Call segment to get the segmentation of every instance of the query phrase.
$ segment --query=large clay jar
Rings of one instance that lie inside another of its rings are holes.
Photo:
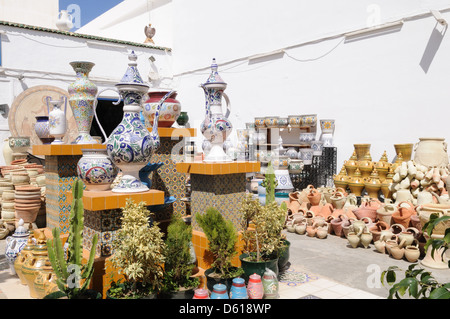
[[[176,98],[177,93],[175,92],[161,105],[159,113],[159,118],[158,127],[171,127],[181,114],[181,104]],[[149,99],[143,103],[143,113],[145,117],[146,122],[150,123],[149,127],[153,127],[154,120],[159,102],[170,90],[159,90],[155,91],[151,91],[148,93]]]
[[[118,173],[118,169],[114,164],[107,154],[107,149],[82,149],[83,156],[80,159],[77,164],[77,171],[78,177],[84,182],[87,191],[106,191],[111,189],[111,185],[114,181]]]
[[[437,214],[438,217],[446,216],[450,216],[450,205],[446,204],[427,204],[416,207],[416,210],[419,216],[422,230],[423,227],[430,219],[431,214]],[[433,235],[444,235],[447,228],[450,228],[450,220],[440,222],[436,225],[433,231]]]
[[[45,264],[48,260],[48,254],[46,242],[46,237],[44,233],[43,229],[37,230],[39,234],[36,238],[36,245],[31,257],[23,264],[22,268],[22,272],[29,288],[31,298],[38,298],[38,296],[34,286],[34,282],[35,278],[37,272],[42,270]]]
[[[335,235],[339,237],[343,237],[343,230],[342,225],[346,219],[343,215],[341,215],[337,218],[335,218],[330,221],[330,224],[332,228]]]
[[[377,216],[376,214],[377,219],[384,222],[389,225],[391,225],[392,218],[392,214],[397,211],[398,211],[397,205],[388,203],[383,205],[379,208],[377,210]]]
[[[419,138],[419,143],[415,144],[414,151],[414,163],[422,165],[429,167],[447,167],[449,163],[449,160],[447,152],[447,144],[444,138]]]
[[[89,134],[94,116],[94,103],[98,88],[93,82],[89,80],[88,76],[90,72],[95,64],[91,62],[79,61],[75,61],[70,63],[73,69],[76,73],[76,80],[68,86],[69,97],[69,101],[78,130],[79,134],[75,140],[75,144],[98,144],[98,142]]]
[[[35,240],[32,234],[28,237],[26,245],[24,247],[20,252],[17,257],[14,264],[15,271],[19,278],[21,284],[23,285],[27,285],[27,280],[26,282],[25,278],[22,273],[22,269],[23,265],[27,262],[28,259],[32,257],[32,253],[34,249],[35,245]]]
[[[371,198],[372,199],[366,201],[362,201],[362,202],[359,208],[353,211],[353,212],[356,216],[358,219],[362,219],[364,217],[369,217],[373,222],[377,217],[377,210],[380,208],[381,204],[378,200]]]
[[[414,207],[411,203],[407,201],[403,201],[398,204],[398,210],[392,214],[392,219],[394,223],[399,224],[406,228],[408,228],[409,227],[411,215],[416,214],[415,208]]]

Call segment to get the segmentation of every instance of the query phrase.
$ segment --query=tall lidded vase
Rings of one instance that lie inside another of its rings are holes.
[[[79,133],[74,142],[76,144],[99,144],[90,134],[90,131],[94,115],[94,108],[93,108],[95,99],[98,89],[96,85],[89,80],[88,76],[90,72],[95,64],[91,62],[79,61],[75,61],[70,63],[70,64],[76,73],[76,80],[68,86],[69,98],[69,103],[71,107]]]
[[[56,139],[50,144],[63,144],[63,138],[66,133],[67,127],[66,111],[67,109],[67,98],[63,95],[60,100],[54,100],[49,96],[46,97],[47,107],[49,110],[49,133]],[[64,102],[64,110],[60,109]],[[50,108],[49,104],[53,106]]]
[[[223,151],[223,145],[232,130],[232,125],[228,118],[230,113],[230,102],[228,97],[224,92],[227,86],[227,83],[225,83],[218,73],[218,66],[215,59],[213,59],[211,67],[211,74],[205,83],[201,84],[205,94],[205,112],[206,110],[205,118],[200,127],[201,132],[211,144],[211,148],[205,158],[205,162],[225,162],[233,160]],[[224,116],[222,108],[222,95],[227,103],[227,112]]]
[[[122,172],[123,176],[120,181],[112,190],[113,192],[128,193],[148,191],[148,187],[139,180],[139,170],[149,163],[153,150],[157,148],[160,144],[158,129],[158,120],[159,110],[162,104],[174,91],[168,92],[163,98],[157,108],[154,124],[150,133],[147,127],[140,121],[140,112],[142,111],[143,97],[148,92],[149,86],[143,82],[138,70],[136,61],[137,57],[134,51],[129,55],[129,65],[127,70],[120,82],[116,84],[113,90],[117,91],[124,103],[122,120],[119,124],[108,137],[105,136],[108,155],[112,161]],[[100,124],[99,124],[101,131],[105,134]],[[119,101],[113,104],[118,104]],[[98,118],[96,114],[97,122]]]

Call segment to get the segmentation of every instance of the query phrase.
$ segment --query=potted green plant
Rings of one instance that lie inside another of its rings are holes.
[[[82,264],[82,255],[83,249],[82,245],[83,231],[84,210],[82,200],[84,183],[79,179],[75,179],[72,189],[73,200],[69,217],[70,228],[69,230],[67,256],[65,254],[60,236],[59,228],[53,228],[52,232],[53,238],[46,241],[49,259],[53,269],[57,277],[56,281],[59,291],[54,292],[44,297],[44,299],[57,299],[61,298],[76,299],[99,299],[103,296],[98,292],[88,288],[94,271],[95,248],[97,244],[98,238],[97,234],[94,235],[91,248],[88,263]]]
[[[225,219],[216,208],[211,207],[203,214],[196,213],[195,218],[201,228],[207,237],[209,250],[212,255],[213,261],[210,268],[205,270],[205,275],[207,279],[207,286],[210,292],[216,283],[221,283],[226,285],[227,289],[231,289],[232,279],[241,275],[242,273],[242,269],[238,267],[232,266],[232,260],[235,255],[237,255],[236,245],[238,240],[238,234],[236,229],[231,221]]]
[[[165,246],[162,233],[157,222],[150,223],[150,217],[151,213],[146,207],[144,202],[136,203],[131,199],[127,199],[125,207],[122,210],[121,227],[117,232],[113,244],[114,253],[111,258],[112,265],[118,270],[119,274],[123,274],[123,281],[113,281],[110,288],[107,292],[107,298],[124,299],[154,299],[161,288],[163,280],[163,267],[165,260],[164,254]]]
[[[251,194],[247,194],[242,203],[240,209],[242,216],[241,222],[243,231],[242,236],[244,243],[243,253],[239,257],[244,272],[244,276],[247,281],[251,274],[256,273],[263,276],[266,267],[278,274],[279,270],[278,264],[280,255],[283,259],[283,267],[287,264],[288,251],[289,247],[282,233],[287,213],[287,205],[284,203],[278,205],[274,197],[276,182],[275,177],[271,163],[269,163],[265,178],[263,185],[266,189],[266,202],[264,206],[260,204],[259,200],[254,198]]]
[[[194,289],[199,286],[200,282],[198,277],[192,277],[194,268],[196,268],[191,252],[192,226],[187,224],[184,220],[177,216],[174,216],[167,230],[167,236],[165,242],[165,252],[164,277],[159,297],[165,299],[192,299],[194,293]]]
[[[408,292],[409,296],[418,299],[450,299],[450,283],[440,283],[433,277],[431,273],[422,268],[418,267],[418,263],[412,263],[404,273],[404,278],[397,283],[396,271],[403,271],[396,266],[391,266],[381,274],[381,281],[384,286],[385,282],[391,287],[389,291],[388,299],[396,298],[400,299]],[[450,216],[444,216],[440,217],[436,214],[431,214],[430,219],[423,227],[430,236],[425,246],[425,250],[432,249],[431,253],[433,257],[437,249],[442,250],[441,260],[444,261],[445,251],[449,248],[450,242],[450,228],[447,228],[443,238],[435,239],[431,238],[434,229],[438,223],[450,220]],[[448,265],[450,269],[450,259]]]

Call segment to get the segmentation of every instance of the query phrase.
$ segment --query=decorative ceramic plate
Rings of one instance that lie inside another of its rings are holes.
[[[36,116],[48,116],[47,104],[45,100],[46,96],[50,96],[54,99],[59,99],[63,96],[70,97],[67,91],[54,86],[41,85],[32,87],[19,94],[12,104],[8,117],[8,123],[12,136],[31,136],[31,145],[42,144],[42,143],[35,133],[34,126],[36,122]],[[64,143],[69,144],[78,136],[78,131],[75,120],[75,119],[68,101],[66,115],[67,121],[67,132],[63,139]]]

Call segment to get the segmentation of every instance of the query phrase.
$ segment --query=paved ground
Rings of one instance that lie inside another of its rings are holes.
[[[309,298],[314,299],[382,299],[388,296],[388,288],[382,286],[379,280],[382,271],[393,265],[405,269],[411,264],[405,260],[396,260],[386,255],[378,253],[372,245],[368,249],[360,248],[352,248],[348,244],[346,239],[330,235],[325,239],[313,238],[293,233],[286,233],[289,241],[291,242],[289,268],[281,273],[279,289],[280,298],[285,299]],[[5,245],[5,240],[0,240],[0,299],[31,299],[27,286],[21,285],[17,276],[10,273],[9,267],[4,257]],[[450,282],[450,269],[442,270],[427,268],[439,282]]]

